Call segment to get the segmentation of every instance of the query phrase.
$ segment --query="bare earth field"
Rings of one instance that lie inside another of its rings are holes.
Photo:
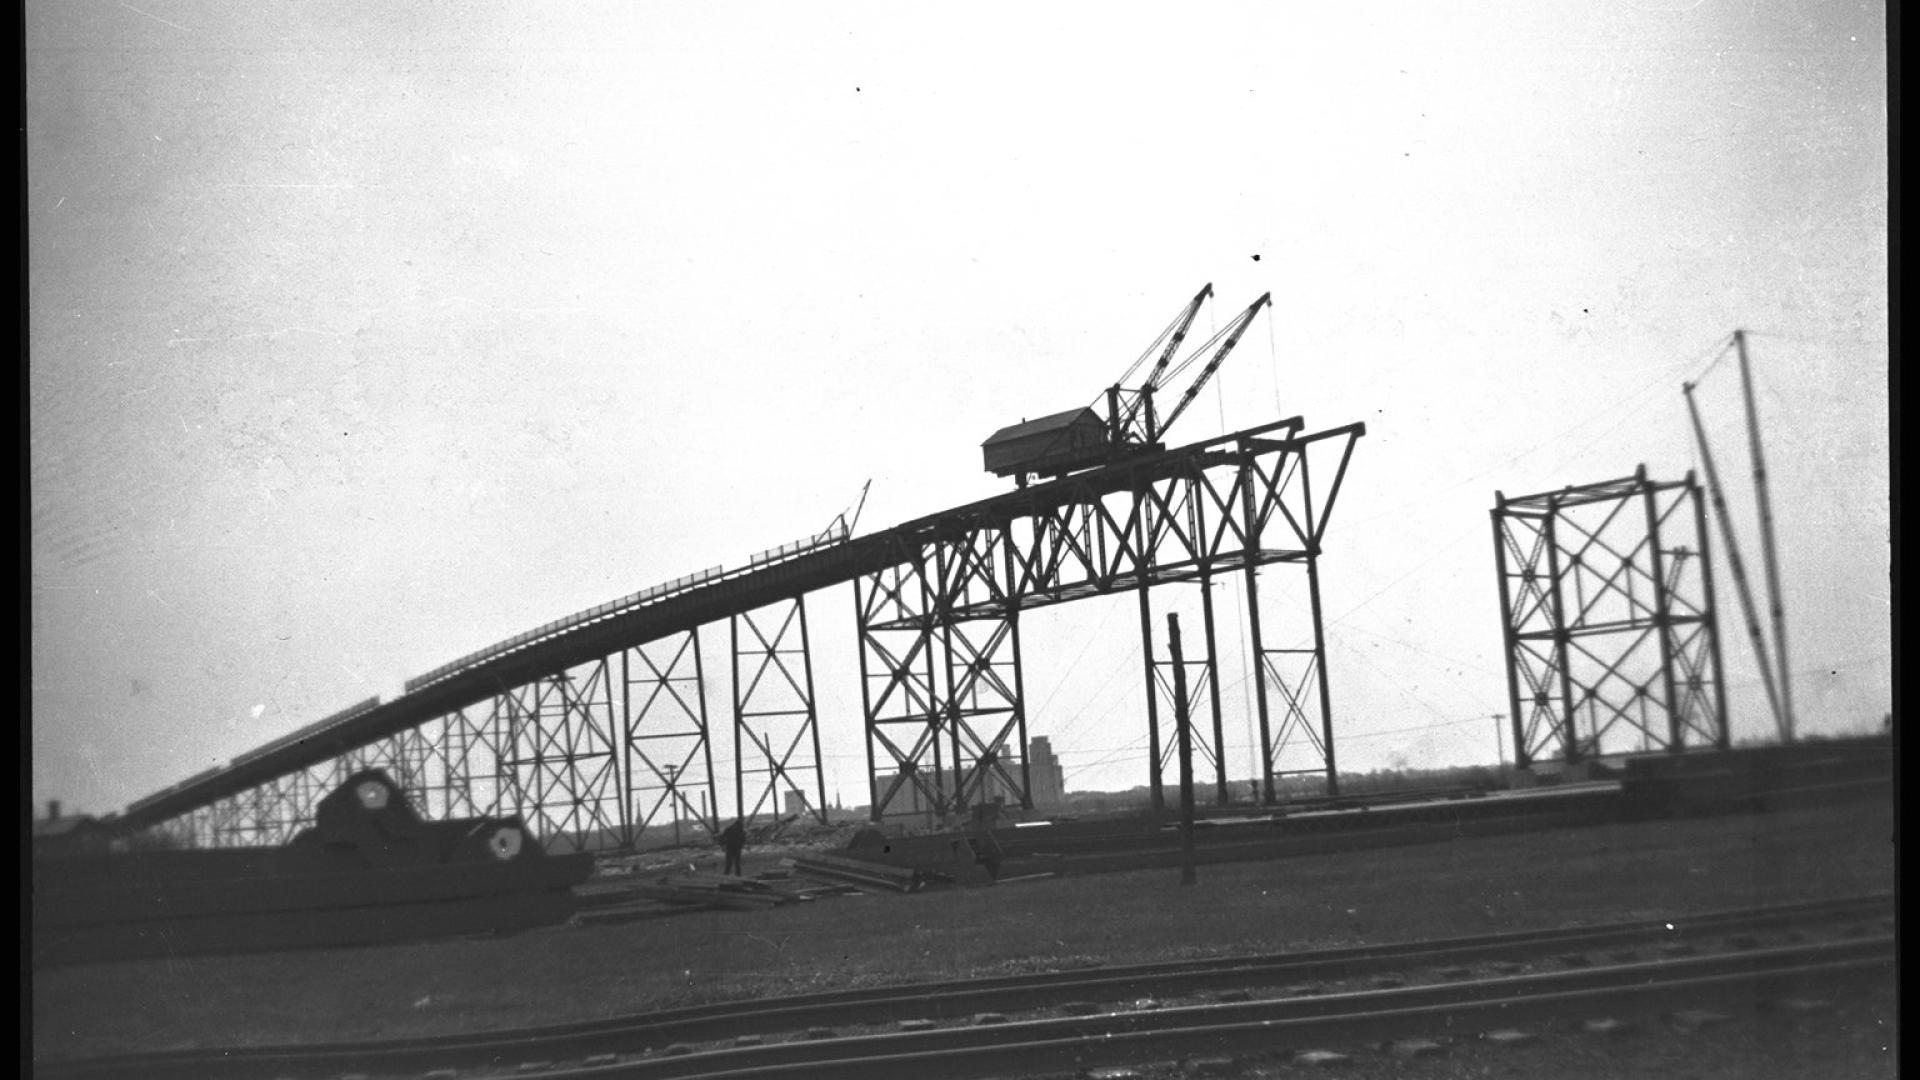
[[[31,1027],[35,1059],[178,1047],[370,1039],[543,1025],[716,1000],[1184,957],[1282,951],[1606,922],[1893,890],[1897,836],[1894,806],[1875,802],[1771,814],[1729,816],[1458,840],[1425,846],[1201,867],[1199,884],[1182,888],[1177,871],[1144,871],[1035,880],[967,890],[839,897],[758,912],[700,911],[610,926],[547,928],[505,938],[249,956],[190,957],[56,968],[32,972]],[[1436,1064],[1378,1061],[1379,1075],[1540,1075],[1536,1048],[1475,1064],[1470,1050]],[[1578,1053],[1555,1054],[1552,1075],[1573,1078],[1666,1071],[1653,1059],[1626,1073],[1612,1055],[1583,1072]],[[1856,1075],[1800,1063],[1793,1075]],[[1691,1070],[1702,1077],[1755,1074]],[[1870,1059],[1887,1051],[1861,1043]]]

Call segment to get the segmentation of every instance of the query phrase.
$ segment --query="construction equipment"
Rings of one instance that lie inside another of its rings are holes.
[[[1032,476],[1053,477],[1109,463],[1132,455],[1164,449],[1164,435],[1213,376],[1259,311],[1270,302],[1271,293],[1264,294],[1220,331],[1179,363],[1173,361],[1203,303],[1214,294],[1210,282],[1183,308],[1116,383],[1104,392],[1105,416],[1092,404],[1001,428],[982,444],[985,469],[999,477],[1013,476],[1022,488]],[[1154,396],[1210,350],[1211,357],[1163,420],[1159,415]],[[1158,357],[1138,387],[1126,386],[1149,357]]]

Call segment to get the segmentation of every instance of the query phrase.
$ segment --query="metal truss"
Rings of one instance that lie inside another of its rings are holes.
[[[1275,777],[1320,775],[1329,796],[1339,792],[1331,690],[1327,667],[1319,562],[1329,518],[1350,462],[1354,440],[1308,438],[1296,441],[1287,454],[1252,455],[1243,461],[1238,482],[1250,549],[1276,552],[1272,561],[1290,568],[1285,576],[1262,587],[1256,565],[1250,559],[1244,567],[1247,616],[1257,678],[1257,709],[1263,753],[1262,799],[1269,805],[1277,800]],[[1269,530],[1278,535],[1281,549],[1267,548]],[[1322,489],[1316,498],[1316,472]]]
[[[804,595],[732,616],[730,621],[737,816],[751,822],[764,811],[777,818],[783,815],[782,795],[797,794],[815,819],[824,825],[827,817],[805,599]]]
[[[900,563],[855,580],[854,597],[860,642],[859,661],[871,794],[870,817],[878,822],[906,789],[932,814],[944,817],[957,806],[946,779],[944,730],[948,716],[936,683],[936,586],[931,576],[938,573],[932,552],[923,546],[900,552]],[[892,772],[882,774],[877,751],[886,753]]]
[[[1708,536],[1700,493],[1691,471],[1681,482],[1650,482],[1642,465],[1632,477],[1513,499],[1497,492],[1492,517],[1504,628],[1516,763],[1522,767],[1557,756],[1569,764],[1597,756],[1653,750],[1678,752],[1690,745],[1729,745]]]
[[[1171,656],[1160,660],[1155,654],[1150,589],[1152,574],[1140,574],[1137,591],[1141,622],[1142,654],[1146,661],[1150,757],[1150,792],[1154,809],[1165,808],[1165,774],[1177,765],[1178,740],[1161,738],[1160,716],[1177,716],[1176,687],[1184,685],[1187,696],[1189,745],[1196,765],[1196,783],[1209,765],[1214,776],[1217,801],[1224,806],[1229,800],[1219,682],[1213,596],[1213,555],[1226,538],[1217,531],[1210,542],[1195,543],[1206,536],[1208,516],[1223,527],[1235,525],[1230,514],[1209,514],[1201,493],[1212,493],[1203,472],[1191,472],[1148,485],[1136,519],[1148,565],[1186,561],[1199,569],[1196,578],[1203,607],[1202,635],[1197,650],[1183,650],[1178,672]]]
[[[718,825],[697,628],[723,617],[732,621],[737,810],[746,817],[797,791],[819,816],[826,813],[804,595],[821,587],[853,581],[872,811],[876,819],[908,802],[944,818],[999,800],[1032,806],[1021,656],[1021,613],[1028,608],[1132,591],[1140,606],[1152,790],[1160,807],[1169,748],[1159,726],[1168,698],[1154,659],[1150,589],[1183,584],[1201,589],[1203,640],[1194,657],[1195,744],[1224,801],[1227,784],[1213,586],[1243,587],[1254,653],[1266,798],[1273,799],[1275,772],[1324,772],[1331,790],[1337,777],[1317,569],[1327,522],[1363,424],[1305,434],[1297,417],[1177,450],[1144,450],[1138,455],[874,534],[712,579],[629,612],[599,618],[498,660],[494,680],[482,689],[475,671],[411,688],[407,697],[313,733],[328,752],[345,743],[340,732],[367,729],[378,737],[328,760],[301,759],[298,743],[273,748],[147,802],[146,818],[207,792],[208,802],[175,811],[197,844],[283,843],[311,821],[316,802],[358,768],[382,766],[428,816],[488,816],[517,812],[546,843],[587,848],[630,847],[663,815]],[[1290,595],[1259,576],[1278,565],[1291,585],[1304,571],[1305,601],[1275,606],[1274,597]],[[1690,656],[1690,638],[1669,634],[1679,655]],[[1304,748],[1312,769],[1288,767]]]
[[[604,657],[513,690],[505,695],[509,735],[501,750],[501,765],[517,808],[531,829],[549,843],[581,851],[618,845],[624,837],[619,756],[615,743],[616,715],[608,660]]]
[[[499,695],[485,705],[460,710],[238,793],[179,819],[182,831],[198,846],[234,847],[284,844],[312,823],[319,800],[361,769],[383,768],[425,817],[481,817],[520,813],[538,836],[569,846],[633,849],[646,829],[664,817],[712,828],[717,814],[697,633],[689,632],[619,654],[620,683],[612,686],[610,657]]]
[[[198,844],[214,847],[248,847],[286,844],[315,821],[317,802],[355,772],[369,768],[382,768],[422,811],[433,817],[431,770],[437,752],[445,746],[445,740],[424,728],[411,729],[352,751],[330,761],[293,772],[211,804],[205,813],[187,819]]]
[[[623,766],[626,795],[621,850],[633,850],[647,830],[663,821],[670,822],[678,843],[681,823],[689,819],[711,832],[717,832],[718,809],[714,798],[712,759],[704,691],[704,673],[698,632],[690,631],[622,652],[624,719]],[[689,797],[689,791],[699,794],[698,805]]]
[[[1317,561],[1329,517],[1362,425],[1356,424],[1303,436],[1298,418],[1211,443],[1074,475],[931,520],[916,546],[901,538],[895,565],[856,581],[863,692],[876,819],[909,786],[939,813],[959,811],[974,791],[964,778],[1003,764],[1006,740],[1026,737],[1018,656],[1017,613],[1027,608],[1131,591],[1138,596],[1148,698],[1149,778],[1156,807],[1164,807],[1162,774],[1170,749],[1159,728],[1167,680],[1156,673],[1150,589],[1180,582],[1200,586],[1205,620],[1195,685],[1208,701],[1194,732],[1200,757],[1211,764],[1220,798],[1227,798],[1211,584],[1241,570],[1254,612],[1259,608],[1257,569],[1276,564],[1304,567],[1312,602],[1303,619],[1310,632],[1305,650],[1267,648],[1257,618],[1251,628],[1261,676],[1256,684],[1262,723],[1265,789],[1272,798],[1274,766],[1287,737],[1304,728],[1318,752],[1330,788],[1335,784],[1330,698],[1318,597]],[[990,704],[970,710],[952,691],[991,689]],[[1311,459],[1331,460],[1330,472],[1315,491]],[[1004,625],[1004,630],[960,632],[970,621]],[[1277,726],[1270,721],[1270,696],[1286,703]],[[1014,781],[1022,803],[1031,802],[1024,773]],[[1007,642],[1006,659],[984,643]],[[982,669],[996,673],[992,681],[972,678]],[[948,755],[960,782],[949,782]],[[983,716],[1005,721],[977,727]]]
[[[498,757],[494,749],[501,744],[497,733],[503,729],[503,715],[495,698],[494,707],[485,712],[477,708],[458,710],[412,730],[418,738],[418,755],[413,774],[414,785],[402,785],[425,817],[439,819],[490,816],[498,814],[501,787]]]

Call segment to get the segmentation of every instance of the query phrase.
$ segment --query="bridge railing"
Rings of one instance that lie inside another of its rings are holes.
[[[821,533],[762,551],[749,558],[749,567],[758,567],[783,560],[816,549],[845,541],[849,535],[849,528],[843,522],[837,522]]]
[[[549,623],[469,654],[404,683],[405,690],[410,693],[439,682],[487,661],[509,654],[581,626],[624,614],[658,600],[710,582],[726,574],[723,567],[715,566],[662,583]]]
[[[480,664],[520,650],[576,628],[629,612],[650,603],[720,579],[754,571],[808,552],[843,542],[849,538],[850,530],[845,522],[837,521],[824,531],[750,556],[747,566],[733,571],[715,566],[656,585],[627,596],[549,623],[469,654],[405,682],[403,687],[409,693],[435,684]]]

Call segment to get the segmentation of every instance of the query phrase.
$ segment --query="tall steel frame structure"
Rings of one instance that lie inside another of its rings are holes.
[[[826,804],[805,597],[801,595],[760,609],[740,612],[729,619],[733,659],[733,704],[736,816],[752,821],[765,809],[773,816],[781,815],[780,795],[798,792],[815,820],[826,823]]]
[[[980,506],[942,516],[910,545],[903,539],[890,566],[863,577],[856,592],[874,818],[883,817],[894,797],[910,784],[938,811],[965,811],[987,770],[995,770],[1031,805],[1029,781],[1006,768],[1008,739],[1025,746],[1025,716],[1019,671],[1019,611],[1099,595],[1137,594],[1140,611],[1149,736],[1149,781],[1156,809],[1165,807],[1163,774],[1172,745],[1161,734],[1160,713],[1170,678],[1154,657],[1151,590],[1180,583],[1199,586],[1206,619],[1195,662],[1204,674],[1208,723],[1195,742],[1212,767],[1218,799],[1227,799],[1212,583],[1241,571],[1257,665],[1256,694],[1261,721],[1263,790],[1270,799],[1285,737],[1303,727],[1312,734],[1328,788],[1338,791],[1323,626],[1318,605],[1318,557],[1361,423],[1302,436],[1303,420],[1295,418],[1180,450],[1147,455],[1028,488]],[[1258,569],[1275,564],[1304,568],[1314,597],[1303,648],[1273,649],[1263,636]],[[1013,678],[997,675],[1002,647]],[[1285,707],[1277,726],[1271,717],[1276,696]]]
[[[720,814],[713,789],[714,777],[706,700],[704,666],[698,630],[690,630],[622,651],[622,788],[626,797],[620,849],[633,850],[646,832],[664,818],[676,827],[690,819],[710,833],[718,834]]]
[[[1326,528],[1362,423],[1306,434],[1298,417],[1177,449],[1131,448],[1106,464],[854,539],[844,530],[759,556],[748,568],[705,571],[536,630],[415,679],[396,702],[368,701],[131,805],[121,827],[165,826],[208,844],[281,843],[312,821],[317,800],[358,768],[380,766],[431,816],[519,815],[548,844],[629,849],[664,819],[718,824],[699,628],[730,621],[737,809],[745,816],[796,790],[823,816],[826,807],[805,596],[824,587],[853,583],[872,814],[878,819],[903,790],[945,816],[1009,795],[1030,806],[1022,612],[1097,595],[1134,595],[1141,614],[1144,681],[1157,685],[1151,591],[1174,585],[1201,589],[1203,640],[1190,654],[1205,705],[1195,742],[1226,797],[1214,586],[1243,588],[1254,656],[1265,796],[1286,771],[1319,773],[1337,791],[1317,570]],[[1149,777],[1159,806],[1169,741],[1162,738],[1159,693],[1148,693]],[[1304,572],[1307,602],[1277,606],[1261,570]],[[1311,768],[1287,770],[1286,752],[1305,746]]]
[[[1492,518],[1516,762],[1522,768],[1555,758],[1570,764],[1608,754],[1653,750],[1677,752],[1691,745],[1729,746],[1710,545],[1699,488],[1691,471],[1681,482],[1649,481],[1644,464],[1630,477],[1515,498],[1497,492]]]

